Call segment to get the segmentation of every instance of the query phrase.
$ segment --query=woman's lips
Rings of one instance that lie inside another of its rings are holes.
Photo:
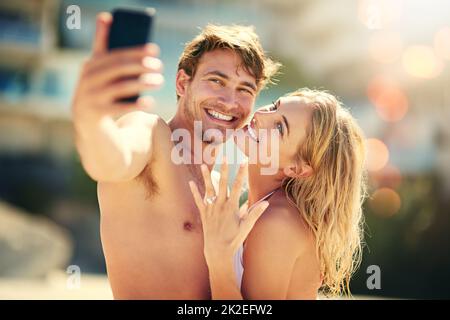
[[[254,129],[248,123],[243,129],[247,136],[248,136],[257,143],[259,143],[259,141],[256,133]]]
[[[256,132],[253,128],[252,126],[248,126],[247,128],[248,134],[254,141],[258,143],[259,142]]]

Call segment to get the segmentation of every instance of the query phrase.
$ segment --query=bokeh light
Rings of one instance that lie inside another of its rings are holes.
[[[394,81],[388,78],[381,76],[377,76],[371,80],[368,86],[367,93],[369,99],[376,108],[376,111],[383,120],[389,122],[396,122],[404,118],[409,106],[408,99],[405,93],[399,85]]]
[[[400,58],[402,51],[403,44],[399,33],[379,31],[381,32],[374,33],[369,41],[368,49],[370,57],[376,61],[380,63],[392,63],[396,61]]]
[[[358,18],[367,28],[372,29],[382,29],[396,21],[400,17],[402,13],[402,6],[403,8],[402,0],[360,0],[358,4]]]
[[[388,188],[380,188],[375,191],[369,201],[369,205],[375,214],[385,217],[391,217],[399,211],[401,207],[401,199],[399,195],[395,190]]]
[[[377,171],[382,169],[387,163],[389,159],[389,151],[387,147],[380,139],[371,138],[366,140],[367,150],[366,169],[370,171]]]
[[[443,59],[450,60],[450,27],[445,27],[441,29],[435,34],[434,41],[434,46],[436,54],[439,58]]]
[[[443,64],[441,60],[435,55],[434,51],[431,47],[419,45],[408,47],[404,52],[402,58],[402,63],[405,70],[410,75],[418,78],[429,79],[437,77],[441,73],[443,68]]]
[[[370,177],[371,185],[376,188],[387,187],[387,188],[396,189],[399,187],[402,181],[401,171],[395,166],[391,164],[388,164],[384,167],[378,171],[371,172]]]

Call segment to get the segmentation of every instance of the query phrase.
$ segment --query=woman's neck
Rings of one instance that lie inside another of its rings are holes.
[[[249,184],[248,199],[248,207],[252,206],[255,203],[264,197],[271,192],[275,190],[281,186],[282,182],[278,175],[263,175],[259,172],[260,168],[258,166],[249,164],[248,167],[248,180]]]

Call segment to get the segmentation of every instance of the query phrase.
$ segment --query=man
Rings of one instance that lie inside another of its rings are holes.
[[[111,15],[103,13],[98,16],[92,57],[84,64],[74,98],[72,109],[77,148],[86,171],[98,184],[98,197],[101,213],[101,237],[113,294],[116,299],[210,299],[210,294],[207,268],[203,253],[203,235],[197,209],[189,189],[188,180],[193,180],[202,185],[199,164],[194,164],[194,143],[199,141],[202,151],[211,141],[203,141],[203,133],[208,129],[217,129],[222,132],[242,126],[251,112],[258,92],[276,71],[279,66],[265,56],[258,39],[251,28],[236,26],[208,26],[192,41],[187,45],[180,59],[176,78],[177,114],[167,123],[157,116],[146,112],[153,104],[151,97],[141,98],[135,103],[119,103],[118,99],[136,94],[143,90],[155,88],[162,84],[161,61],[157,59],[159,49],[153,43],[137,48],[121,49],[111,52],[107,51],[108,32],[112,21]],[[188,130],[192,141],[182,141],[184,149],[192,153],[192,164],[176,164],[172,159],[173,144],[171,134],[179,129]],[[195,135],[194,120],[201,121],[203,132]]]

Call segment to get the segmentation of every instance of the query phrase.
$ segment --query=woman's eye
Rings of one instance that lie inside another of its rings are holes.
[[[270,111],[273,111],[277,110],[277,106],[275,102],[273,102],[271,106],[269,108]]]
[[[281,135],[283,135],[283,125],[280,123],[278,123],[277,126],[277,128]]]

